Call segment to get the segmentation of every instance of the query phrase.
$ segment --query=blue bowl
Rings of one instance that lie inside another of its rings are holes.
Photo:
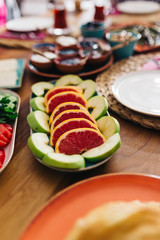
[[[115,60],[118,60],[130,57],[130,55],[131,57],[134,51],[134,47],[137,42],[141,37],[141,34],[134,32],[130,31],[126,31],[132,34],[130,35],[134,38],[130,40],[129,44],[119,49],[113,51],[114,56]],[[123,29],[119,30],[113,31],[106,33],[106,38],[111,47],[115,47],[114,46],[119,44],[123,42],[124,41],[116,40],[112,40],[112,37],[116,34],[120,33],[122,30]]]
[[[84,37],[91,38],[89,37],[99,38],[103,38],[105,30],[105,26],[104,23],[100,22],[88,22],[88,23],[81,25],[80,29],[83,36]]]

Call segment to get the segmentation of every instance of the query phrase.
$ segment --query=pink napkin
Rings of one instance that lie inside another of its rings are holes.
[[[143,65],[142,70],[155,70],[160,69],[160,56],[157,56],[147,62]]]
[[[5,32],[0,33],[0,38],[14,39],[27,40],[40,40],[44,39],[45,36],[44,33],[40,32],[41,31],[29,32],[20,33],[18,32],[14,32],[6,30]]]

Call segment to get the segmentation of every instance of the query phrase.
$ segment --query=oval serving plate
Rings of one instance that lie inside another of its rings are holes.
[[[83,69],[78,73],[76,73],[78,76],[83,77],[87,77],[92,75],[97,74],[105,70],[112,65],[113,61],[113,55],[111,54],[110,53],[106,62],[100,66],[96,68],[94,67],[86,67]],[[64,74],[60,72],[55,68],[54,67],[53,71],[48,72],[44,72],[40,71],[31,64],[30,60],[29,60],[26,65],[27,69],[31,72],[37,75],[50,78],[59,78],[63,76]]]
[[[22,235],[20,240],[28,240],[32,239],[37,240],[41,240],[45,239],[50,240],[55,239],[60,240],[64,240],[72,228],[75,222],[80,218],[84,216],[90,211],[95,208],[103,204],[114,201],[132,201],[137,200],[145,202],[150,201],[160,201],[160,190],[159,192],[160,178],[157,176],[144,175],[138,174],[120,173],[118,174],[107,174],[90,178],[91,179],[84,180],[71,186],[57,194],[50,202],[46,204],[42,210],[34,219]]]
[[[0,169],[0,173],[6,168],[10,161],[12,157],[14,151],[15,143],[16,129],[17,127],[18,117],[17,117],[14,122],[13,125],[11,123],[12,128],[13,126],[13,131],[11,140],[8,145],[4,147],[5,155],[5,159],[3,164],[1,168]],[[16,109],[17,113],[19,113],[20,103],[20,99],[19,95],[14,92],[10,90],[2,89],[0,89],[0,93],[5,94],[9,94],[14,96],[17,97],[17,105]]]
[[[75,169],[60,168],[56,167],[50,166],[42,162],[41,159],[37,158],[39,157],[34,156],[38,162],[39,161],[42,164],[49,168],[59,171],[64,172],[72,172],[72,173],[76,172],[74,173],[79,172],[84,172],[95,168],[100,166],[108,161],[114,154],[112,154],[112,155],[105,159],[99,162],[95,163],[87,162],[86,160],[86,164],[85,168]],[[30,130],[30,134],[34,133],[34,132],[31,128]],[[31,94],[31,98],[30,99],[36,96],[33,94]],[[52,82],[54,86],[55,82],[56,81],[51,81],[51,84]],[[30,112],[33,111],[31,106],[30,108]],[[107,111],[106,115],[109,116],[109,112]],[[50,138],[50,134],[48,137]],[[97,92],[96,94],[98,95]]]

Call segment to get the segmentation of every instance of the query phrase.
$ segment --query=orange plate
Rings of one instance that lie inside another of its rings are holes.
[[[80,217],[84,216],[87,212],[96,207],[104,203],[111,201],[118,201],[116,200],[125,201],[139,200],[144,201],[160,201],[160,193],[159,189],[160,183],[160,178],[155,176],[144,175],[134,174],[127,174],[113,174],[103,175],[91,178],[80,182],[68,188],[56,196],[38,215],[31,223],[30,225],[24,233],[21,238],[21,240],[45,240],[43,239],[51,240],[55,239],[59,240],[63,240],[71,229],[75,221]]]
[[[91,66],[89,71],[87,67],[83,69],[78,73],[75,74],[81,77],[86,77],[90,76],[94,74],[97,74],[107,69],[113,62],[113,56],[114,55],[110,54],[106,62],[105,63],[101,65],[96,68],[97,67],[93,66],[95,67]],[[53,72],[42,72],[40,71],[31,64],[29,60],[26,65],[27,69],[33,73],[40,76],[52,78],[59,78],[64,75],[64,73],[60,73],[58,70],[54,69]]]

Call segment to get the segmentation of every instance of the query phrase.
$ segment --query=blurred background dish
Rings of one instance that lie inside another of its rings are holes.
[[[51,69],[53,66],[53,61],[50,60],[44,56],[42,56],[38,54],[33,54],[30,59],[31,64],[34,66],[38,69],[44,71]]]
[[[132,56],[134,49],[134,47],[137,42],[141,37],[141,34],[136,32],[119,29],[120,30],[114,30],[107,33],[106,34],[106,38],[111,46],[112,47],[113,47],[123,42],[127,42],[129,43],[125,46],[121,48],[114,51],[113,52],[114,55],[116,60],[118,60]]]
[[[56,43],[60,45],[61,46],[66,47],[73,46],[71,47],[76,46],[77,46],[77,39],[73,37],[69,36],[60,36],[55,39]]]
[[[125,1],[118,3],[116,7],[117,7],[118,11],[125,13],[132,14],[146,14],[156,12],[160,10],[160,6],[158,2],[150,1],[141,1],[141,0],[136,1],[132,0],[134,1]]]
[[[55,51],[55,52],[57,55],[58,56],[62,58],[66,58],[71,57],[81,56],[82,50],[80,47],[76,46],[62,47],[64,46],[58,46]]]
[[[52,18],[44,17],[20,17],[22,18],[18,18],[8,21],[6,24],[6,26],[7,30],[19,32],[27,32],[41,30],[45,29],[53,25],[53,20]]]
[[[103,38],[105,30],[105,26],[104,23],[100,22],[96,22],[96,21],[94,22],[88,22],[84,24],[82,24],[80,28],[81,30],[81,32],[84,37],[88,37]]]
[[[76,73],[81,71],[85,65],[87,60],[87,58],[86,57],[74,56],[73,57],[63,58],[58,58],[54,60],[55,65],[58,70],[63,73]]]
[[[78,71],[77,75],[83,77],[88,77],[96,74],[96,75],[101,72],[105,70],[110,66],[112,65],[113,61],[113,56],[111,53],[108,57],[108,59],[100,66],[94,67],[94,68],[89,66],[85,67],[79,72]],[[59,71],[55,68],[51,69],[51,70],[46,72],[40,71],[31,64],[30,60],[29,60],[26,65],[27,69],[33,73],[40,76],[44,77],[53,78],[58,78],[64,75],[63,74],[63,73]]]

